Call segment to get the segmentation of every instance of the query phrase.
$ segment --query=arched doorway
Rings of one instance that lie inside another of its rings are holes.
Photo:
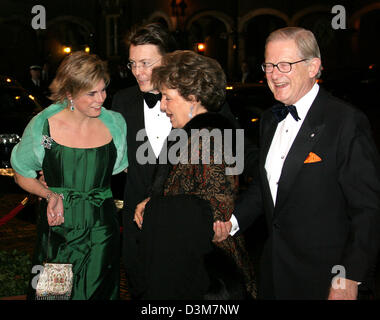
[[[324,69],[323,74],[334,72],[335,69],[339,68],[343,68],[346,62],[347,55],[341,54],[350,48],[346,47],[349,43],[348,38],[350,35],[346,32],[342,30],[334,30],[331,25],[333,15],[331,13],[331,8],[323,7],[316,7],[314,8],[307,8],[295,15],[294,21],[295,25],[312,31],[315,36],[319,46],[321,53],[323,67]]]
[[[264,12],[256,14],[251,14],[246,17],[241,25],[240,36],[240,65],[243,61],[247,62],[256,81],[262,80],[265,77],[261,70],[260,66],[264,59],[265,42],[268,35],[273,31],[279,28],[286,27],[287,25],[287,17],[270,14]],[[239,68],[238,72],[240,72]]]
[[[148,20],[151,22],[159,23],[160,24],[167,28],[168,30],[173,31],[174,27],[173,28],[173,24],[170,18],[166,13],[160,11],[156,11],[158,12],[155,12],[150,16]]]
[[[48,22],[48,24],[45,35],[45,39],[44,54],[52,70],[56,70],[59,64],[66,55],[63,49],[66,46],[71,47],[72,52],[85,49],[88,46],[91,52],[96,51],[93,27],[90,23],[80,18],[68,16],[56,18]]]
[[[42,60],[39,40],[37,36],[37,32],[28,24],[25,23],[25,19],[11,18],[13,19],[6,19],[0,20],[0,74],[11,76],[22,82],[24,79],[29,77],[29,66],[33,64],[41,64]]]
[[[233,58],[232,47],[232,27],[231,29],[232,22],[228,16],[220,12],[210,11],[198,14],[190,19],[187,23],[186,29],[187,35],[187,47],[196,51],[196,44],[201,42],[206,44],[204,55],[214,58],[219,62],[226,73],[228,77],[232,67]]]

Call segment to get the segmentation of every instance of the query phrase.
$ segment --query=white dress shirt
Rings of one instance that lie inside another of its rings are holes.
[[[153,108],[149,108],[144,99],[144,117],[145,127],[146,133],[155,155],[157,159],[158,158],[164,143],[172,128],[171,122],[169,117],[167,117],[166,113],[160,110],[160,102],[159,100]]]
[[[319,86],[316,82],[311,90],[297,102],[295,104],[300,120],[296,121],[289,112],[287,116],[283,121],[281,121],[278,125],[266,158],[265,167],[274,205],[276,204],[278,183],[281,175],[282,169],[288,153],[298,133],[309,110],[319,90]]]
[[[319,91],[319,86],[316,82],[311,90],[299,100],[295,104],[300,120],[296,121],[290,113],[288,113],[287,117],[278,124],[268,152],[265,164],[265,168],[274,206],[276,203],[278,184],[281,174],[283,166],[289,151],[298,133],[309,110]],[[233,214],[231,218],[232,228],[230,234],[231,236],[236,233],[239,229],[238,223],[236,218]]]

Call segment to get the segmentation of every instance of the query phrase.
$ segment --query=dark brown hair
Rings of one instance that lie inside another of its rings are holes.
[[[180,94],[184,99],[189,100],[192,94],[208,111],[217,111],[224,101],[225,97],[226,76],[219,63],[213,59],[196,53],[192,51],[184,50],[180,50],[167,54],[163,57],[161,66],[154,68],[152,74],[152,82],[156,88],[160,89],[164,86],[170,89],[177,89]]]
[[[162,25],[158,23],[151,23],[137,27],[130,32],[128,39],[128,45],[135,45],[133,46],[142,45],[148,45],[146,44],[156,45],[161,55],[165,55],[166,53],[174,51],[176,49],[176,45],[174,37],[170,33],[167,28]]]

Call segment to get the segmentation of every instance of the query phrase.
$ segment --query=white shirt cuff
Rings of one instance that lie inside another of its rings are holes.
[[[238,222],[235,216],[234,217],[233,213],[230,219],[230,221],[232,225],[231,230],[229,234],[232,236],[237,232],[239,231],[239,227]]]

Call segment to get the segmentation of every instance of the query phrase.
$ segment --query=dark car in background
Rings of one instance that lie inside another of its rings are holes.
[[[0,147],[0,176],[11,176],[13,175],[10,164],[10,158],[11,152],[15,144],[19,142],[25,128],[31,118],[43,109],[35,97],[26,91],[16,80],[9,77],[0,75]]]

